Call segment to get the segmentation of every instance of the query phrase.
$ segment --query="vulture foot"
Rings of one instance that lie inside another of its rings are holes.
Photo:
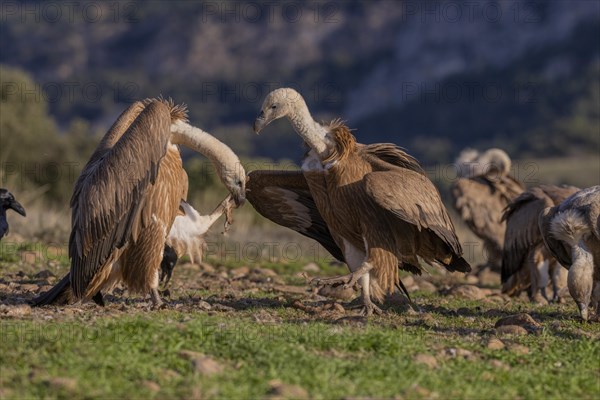
[[[547,305],[548,303],[548,301],[544,295],[538,291],[538,292],[531,297],[530,301],[538,305]]]
[[[343,285],[343,289],[352,288],[357,284],[361,277],[368,273],[371,268],[371,264],[365,263],[355,271],[349,274],[336,277],[328,278],[316,278],[311,281],[311,284],[318,286],[334,286]]]
[[[369,302],[365,304],[362,308],[359,313],[361,316],[365,316],[368,317],[373,315],[374,314],[378,315],[382,315],[383,311],[376,305],[370,301]]]
[[[589,311],[588,304],[580,302],[577,302],[577,304],[580,314],[581,319],[584,321],[588,321],[590,315]]]
[[[152,304],[152,309],[155,310],[161,309],[165,308],[165,304],[162,300],[159,294],[158,289],[154,288],[150,292]]]
[[[359,309],[359,315],[368,317],[374,314],[378,315],[382,315],[383,313],[382,309],[372,302],[371,298],[363,292],[360,297],[352,301],[348,309]]]

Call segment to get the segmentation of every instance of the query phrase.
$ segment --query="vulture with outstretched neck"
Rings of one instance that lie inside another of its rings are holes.
[[[206,156],[214,164],[222,182],[231,193],[231,202],[239,206],[245,199],[245,173],[237,156],[225,145],[209,134],[187,123],[187,108],[162,99],[148,99],[133,104],[123,112],[103,138],[76,181],[71,201],[72,215],[72,230],[69,242],[70,272],[54,288],[34,300],[34,304],[42,305],[60,301],[76,302],[93,299],[98,303],[102,302],[101,293],[120,281],[124,282],[130,292],[145,294],[150,293],[154,308],[162,304],[158,291],[159,272],[165,244],[169,244],[171,228],[176,217],[195,218],[182,202],[187,198],[188,178],[184,169],[178,145],[183,145]]]
[[[349,288],[359,281],[362,288],[363,313],[368,315],[382,312],[372,301],[380,302],[401,285],[398,272],[399,268],[420,274],[419,257],[427,262],[440,264],[450,271],[468,272],[471,266],[461,257],[462,251],[451,221],[441,201],[439,193],[415,159],[393,144],[364,145],[357,143],[347,126],[338,120],[324,126],[314,121],[301,95],[293,89],[285,88],[273,91],[266,98],[253,128],[257,133],[275,119],[286,117],[310,149],[303,161],[301,171],[254,171],[249,174],[247,198],[259,213],[277,223],[295,230],[318,241],[337,258],[346,262],[352,273],[340,277],[318,280],[320,284],[342,284]]]
[[[560,263],[568,269],[567,285],[570,293],[577,305],[582,319],[587,321],[589,312],[588,308],[591,301],[596,310],[596,315],[600,317],[600,186],[594,186],[575,193],[556,206],[547,208],[542,211],[539,221],[539,227],[547,249],[553,254]]]
[[[10,209],[25,217],[26,215],[25,209],[23,207],[7,189],[0,188],[0,239],[6,235],[9,231],[9,227],[8,222],[6,218],[6,211]]]
[[[502,261],[502,271],[501,276],[503,292],[514,296],[529,288],[530,300],[538,302],[543,302],[548,300],[545,289],[551,276],[553,289],[553,299],[558,300],[559,287],[558,282],[561,269],[552,255],[548,253],[543,244],[542,233],[539,228],[539,220],[540,214],[545,208],[557,205],[580,189],[572,186],[539,185],[524,192],[512,201],[505,210],[503,217],[507,224]]]
[[[510,175],[511,161],[508,155],[503,150],[494,148],[481,153],[474,150],[466,150],[461,153],[456,162],[459,176],[451,186],[454,207],[462,219],[473,233],[483,240],[484,247],[487,257],[487,264],[491,269],[499,272],[501,268],[502,254],[506,225],[502,217],[503,211],[510,201],[524,191],[523,185]]]

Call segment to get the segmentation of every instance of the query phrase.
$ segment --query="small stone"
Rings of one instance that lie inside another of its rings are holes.
[[[485,294],[481,289],[473,285],[462,285],[454,287],[450,290],[449,294],[467,299],[474,300],[480,300],[484,298]]]
[[[495,368],[505,370],[507,371],[510,370],[510,367],[501,361],[495,359],[490,361],[490,365]]]
[[[414,277],[412,275],[408,275],[401,278],[402,282],[404,285],[404,286],[408,288],[408,287],[415,286],[416,284]]]
[[[163,371],[163,377],[169,380],[171,380],[176,379],[181,377],[181,373],[180,375],[177,371],[170,369],[168,369]]]
[[[473,275],[468,275],[465,277],[465,281],[469,284],[473,285],[479,283],[479,279],[477,276]]]
[[[505,348],[505,346],[503,342],[499,339],[494,337],[491,337],[487,344],[487,348],[491,350],[500,350]]]
[[[55,389],[63,389],[69,391],[74,391],[77,387],[77,382],[74,378],[60,377],[51,377],[53,378],[48,378],[45,382],[51,387]]]
[[[474,358],[474,354],[470,350],[459,348],[457,348],[456,351],[456,356],[461,358],[468,359],[472,359]]]
[[[496,322],[495,327],[515,325],[519,326],[526,329],[530,331],[534,331],[540,329],[541,325],[536,321],[527,313],[521,313],[519,314],[511,315],[500,319]]]
[[[21,305],[7,306],[5,310],[5,312],[6,316],[17,317],[19,317],[31,314],[31,310],[32,310],[30,306],[25,304],[19,304]]]
[[[185,350],[179,352],[180,356],[191,361],[195,372],[201,375],[208,376],[214,375],[223,372],[224,369],[222,365],[210,357],[201,353]]]
[[[529,348],[525,346],[517,344],[511,344],[508,349],[512,352],[516,354],[524,355],[529,354]]]
[[[349,301],[353,299],[355,295],[355,292],[353,288],[345,288],[341,285],[337,286],[323,286],[318,290],[318,294],[322,296],[337,300],[345,301]]]
[[[428,281],[421,279],[418,283],[418,289],[421,291],[428,293],[433,293],[437,292],[437,288],[435,285]]]
[[[160,387],[156,382],[146,380],[142,383],[144,387],[145,387],[152,392],[159,392],[161,388]]]
[[[278,380],[273,380],[269,382],[270,388],[268,394],[270,399],[274,400],[277,399],[308,399],[309,397],[308,393],[305,389],[301,387],[296,385],[286,384]]]
[[[500,335],[527,335],[528,331],[524,328],[520,326],[516,325],[503,325],[496,328],[496,332]]]
[[[307,264],[301,269],[305,272],[317,273],[321,271],[321,269],[316,263],[312,262]]]
[[[200,267],[203,272],[210,273],[215,273],[215,267],[210,264],[205,263],[201,263],[200,266]]]
[[[274,270],[267,268],[256,267],[251,271],[254,273],[262,275],[269,277],[276,277],[279,275]]]
[[[334,310],[340,313],[345,313],[345,309],[344,308],[341,304],[336,302],[336,303],[333,304],[333,310]]]
[[[232,270],[231,271],[231,275],[234,279],[238,279],[248,275],[249,271],[250,271],[249,267],[245,266],[241,266],[243,267],[236,268]]]
[[[211,304],[203,300],[200,300],[197,305],[198,308],[202,310],[207,311],[211,310],[212,308]]]
[[[422,364],[432,369],[437,368],[438,364],[436,359],[434,356],[427,354],[419,354],[414,357],[413,361],[418,364]]]
[[[37,292],[40,288],[40,286],[35,284],[21,284],[20,286],[20,290],[31,292]]]

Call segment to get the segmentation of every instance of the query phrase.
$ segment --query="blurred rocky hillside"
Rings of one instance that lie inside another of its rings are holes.
[[[243,156],[299,159],[301,143],[281,121],[256,138],[249,129],[266,93],[277,86],[298,87],[318,118],[327,119],[340,116],[349,122],[362,142],[391,141],[402,145],[426,163],[451,161],[463,147],[501,146],[517,157],[574,155],[600,152],[600,2],[592,0],[554,1],[411,1],[319,2],[239,2],[235,1],[109,2],[2,2],[0,32],[0,64],[31,74],[31,81],[2,77],[3,101],[13,95],[30,102],[45,103],[60,132],[73,131],[73,120],[95,133],[105,130],[130,101],[148,96],[166,95],[189,105],[192,122],[218,135]]]

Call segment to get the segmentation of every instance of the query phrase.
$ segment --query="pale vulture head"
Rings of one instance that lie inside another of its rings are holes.
[[[246,191],[246,173],[240,161],[231,159],[223,165],[217,166],[218,172],[223,184],[231,194],[237,206],[244,204]]]
[[[275,90],[268,94],[263,103],[260,114],[256,119],[254,125],[254,132],[258,134],[261,130],[274,120],[287,116],[294,110],[295,104],[299,101],[303,101],[302,97],[296,90],[289,88],[281,88]]]
[[[485,176],[489,178],[497,178],[501,176],[505,176],[509,174],[511,167],[511,160],[506,152],[497,148],[493,148],[481,153],[473,149],[466,149],[461,152],[456,162],[461,177],[470,178],[480,176]]]

